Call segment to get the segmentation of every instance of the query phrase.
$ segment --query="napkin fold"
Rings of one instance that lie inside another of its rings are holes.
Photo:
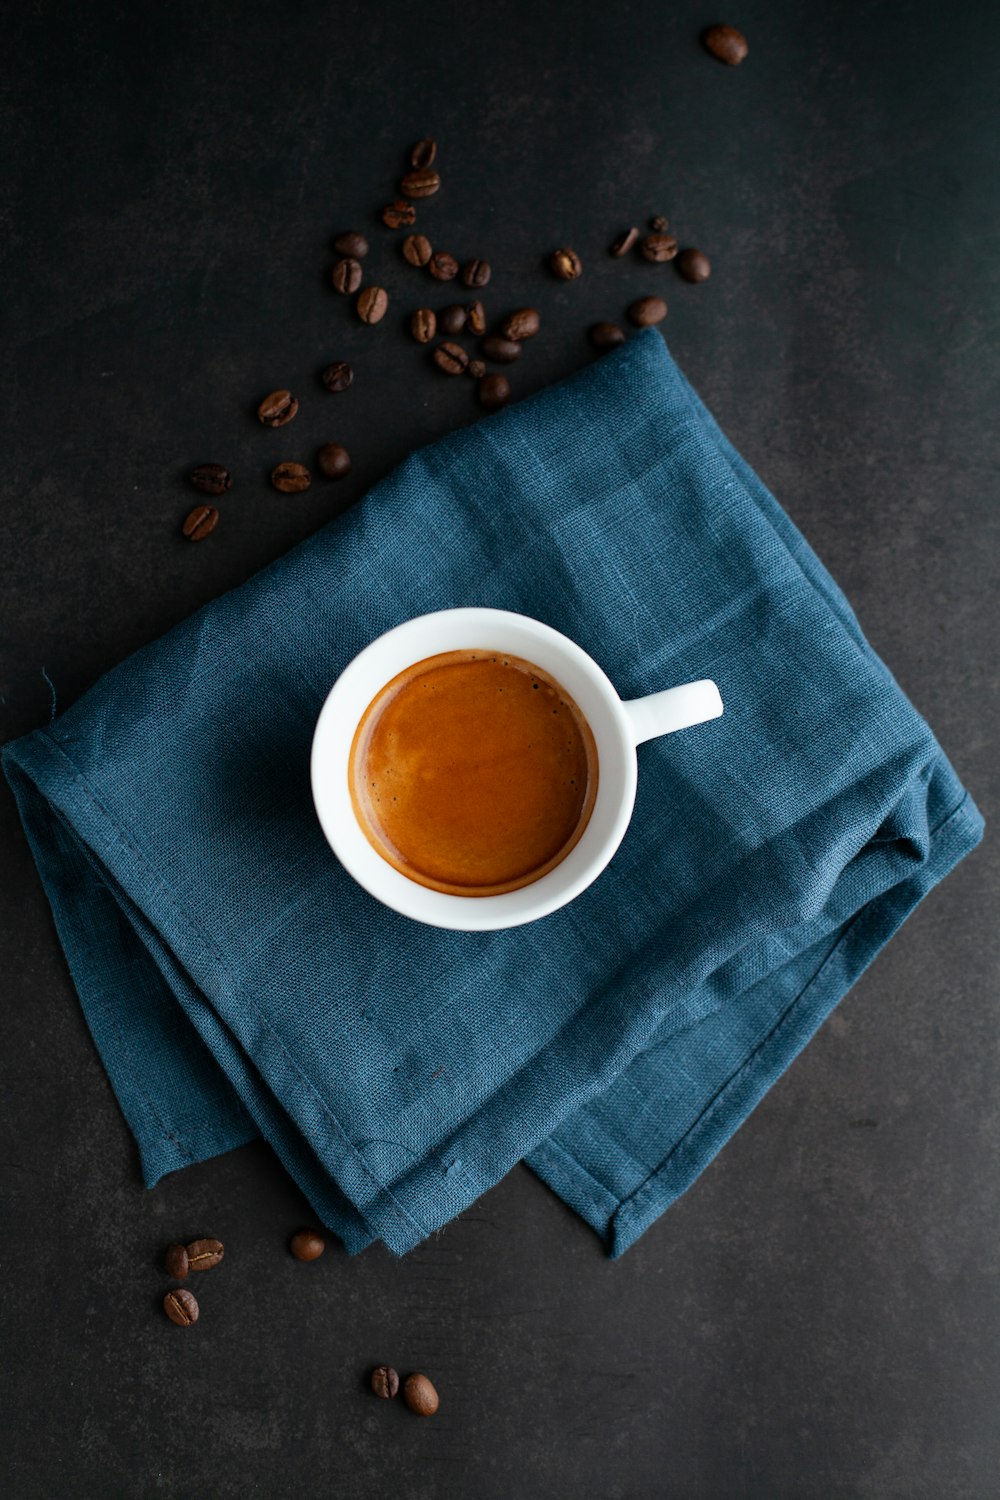
[[[7,746],[3,758],[85,1014],[152,1186],[163,1174],[263,1134],[328,1226],[355,1252],[378,1237],[400,1254],[458,1214],[523,1159],[620,1254],[697,1177],[919,900],[980,840],[982,819],[930,731],[866,641],[842,593],[771,495],[727,441],[652,330],[568,380],[417,452],[344,517],[111,671],[55,722]],[[627,698],[704,676],[718,681],[727,710],[723,719],[642,746],[636,812],[620,851],[597,883],[562,911],[515,931],[467,935],[423,927],[380,906],[345,874],[323,839],[310,804],[310,736],[325,695],[340,670],[377,634],[420,612],[461,605],[493,606],[534,615],[580,642]]]

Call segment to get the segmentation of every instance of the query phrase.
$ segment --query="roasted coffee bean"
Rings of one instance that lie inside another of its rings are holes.
[[[431,258],[432,250],[430,242],[425,235],[408,235],[403,241],[401,248],[403,256],[410,264],[419,267],[426,265]]]
[[[500,326],[500,332],[507,339],[519,343],[534,336],[538,333],[540,325],[539,315],[535,309],[529,307],[516,310],[505,318]]]
[[[480,288],[488,284],[491,278],[491,266],[489,262],[481,259],[473,259],[464,264],[461,271],[462,280],[469,288]]]
[[[411,333],[418,342],[424,344],[429,342],[435,337],[437,329],[437,321],[435,313],[430,308],[419,308],[411,315],[410,324]]]
[[[289,1245],[292,1256],[301,1262],[310,1262],[319,1258],[323,1253],[326,1247],[325,1240],[323,1236],[314,1229],[302,1229],[292,1236]]]
[[[726,25],[713,25],[705,30],[702,36],[702,41],[706,48],[717,60],[730,66],[741,64],[748,52],[747,38],[737,29]]]
[[[680,251],[676,261],[676,267],[681,276],[690,282],[697,283],[703,282],[708,279],[711,273],[711,266],[708,256],[698,248],[689,247]]]
[[[462,332],[466,325],[467,319],[467,311],[462,305],[456,304],[447,307],[438,314],[438,326],[441,332],[450,336],[456,335]]]
[[[487,325],[484,304],[479,299],[467,305],[466,327],[469,333],[478,336],[485,334]]]
[[[164,1267],[168,1276],[174,1279],[183,1280],[188,1275],[189,1265],[187,1250],[183,1244],[175,1243],[168,1247],[164,1257]]]
[[[218,523],[220,513],[216,507],[205,504],[201,504],[192,509],[183,522],[182,529],[183,535],[191,541],[197,542],[207,537],[214,530]]]
[[[403,1386],[403,1397],[408,1407],[416,1414],[422,1416],[432,1416],[438,1410],[439,1404],[438,1393],[428,1377],[420,1373],[414,1373],[408,1376]]]
[[[640,247],[640,252],[643,258],[649,262],[660,263],[673,259],[677,253],[677,241],[673,236],[663,233],[651,233],[642,240]]]
[[[387,1365],[380,1365],[373,1370],[370,1379],[371,1387],[376,1396],[386,1399],[394,1398],[397,1394],[399,1389],[399,1376],[395,1369]]]
[[[348,257],[340,260],[334,265],[331,276],[332,283],[336,291],[343,295],[351,295],[360,287],[363,277],[363,270],[360,262],[356,259]]]
[[[412,203],[397,200],[386,206],[382,211],[381,217],[384,224],[391,229],[395,229],[412,226],[416,218],[416,210]]]
[[[357,231],[347,231],[337,235],[333,240],[333,248],[343,256],[361,259],[367,255],[369,250],[369,243],[365,236]]]
[[[230,473],[220,464],[203,464],[196,467],[192,472],[190,478],[192,485],[201,492],[212,495],[219,495],[231,489],[232,479]]]
[[[334,443],[327,443],[320,448],[317,455],[317,464],[324,477],[332,480],[336,480],[347,476],[351,470],[351,460],[348,450],[341,445]]]
[[[550,266],[553,272],[559,279],[567,281],[576,279],[581,275],[583,267],[579,255],[572,248],[560,248],[555,251],[550,258]]]
[[[435,252],[431,257],[428,263],[428,268],[431,274],[438,280],[447,281],[454,279],[458,273],[458,263],[454,256],[447,252]]]
[[[588,336],[592,345],[601,352],[605,352],[619,345],[625,341],[626,334],[618,325],[605,321],[593,324],[588,331]]]
[[[646,296],[633,302],[628,309],[629,319],[636,325],[642,327],[655,325],[662,321],[667,315],[667,304],[660,296]]]
[[[624,256],[633,246],[638,238],[639,230],[635,227],[631,227],[618,236],[609,247],[609,252],[612,256],[619,257]]]
[[[347,361],[335,361],[325,368],[321,376],[322,383],[331,393],[340,393],[348,389],[354,380],[354,370]]]
[[[297,399],[289,390],[276,390],[269,394],[258,406],[257,413],[259,421],[264,425],[275,428],[285,425],[295,417],[299,407]]]
[[[510,397],[511,391],[509,382],[503,374],[491,373],[480,379],[477,393],[480,404],[488,411],[494,411],[506,404]]]
[[[452,375],[459,375],[466,369],[470,357],[460,345],[446,341],[438,345],[434,350],[432,356],[434,363],[445,373]]]
[[[436,141],[432,138],[424,138],[417,142],[410,154],[410,161],[411,167],[417,170],[421,170],[431,167],[436,157],[437,151]]]
[[[472,358],[469,362],[466,372],[469,376],[477,380],[481,379],[486,375],[487,369],[485,362],[480,359]]]
[[[283,462],[275,467],[271,473],[271,480],[273,487],[283,493],[296,493],[301,492],[309,488],[311,483],[311,477],[307,467],[295,462]]]
[[[496,363],[506,364],[514,362],[521,356],[521,344],[515,341],[493,333],[482,340],[481,349],[487,360]]]
[[[224,1256],[224,1247],[221,1241],[213,1238],[203,1238],[190,1243],[186,1246],[189,1264],[189,1268],[191,1272],[210,1270],[219,1264]]]
[[[669,227],[669,222],[667,218],[661,215],[657,215],[650,219],[650,229],[659,233],[665,232]]]
[[[435,195],[440,187],[440,175],[435,171],[428,168],[413,170],[404,177],[400,185],[402,193],[408,198],[415,199],[422,199]]]
[[[163,1308],[168,1318],[176,1325],[182,1327],[190,1326],[198,1320],[199,1308],[197,1301],[191,1292],[182,1288],[167,1292],[163,1299]]]
[[[376,286],[370,286],[363,289],[359,294],[356,305],[357,314],[361,321],[370,325],[380,322],[385,315],[388,305],[388,297],[386,292],[383,288]]]

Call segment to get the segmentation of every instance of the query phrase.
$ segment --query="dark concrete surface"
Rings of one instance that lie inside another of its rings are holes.
[[[545,329],[511,376],[521,396],[590,359],[582,329],[646,291],[667,288],[671,348],[736,443],[782,500],[850,596],[871,639],[933,726],[989,820],[997,811],[998,418],[1000,13],[994,5],[745,2],[729,15],[751,38],[745,66],[723,69],[698,47],[699,28],[721,17],[694,3],[339,4],[28,2],[4,11],[0,587],[0,739],[29,730],[74,700],[103,670],[327,521],[415,446],[476,417],[471,384],[438,376],[400,327],[427,281],[403,265],[374,213],[392,195],[407,145],[427,131],[439,136],[445,188],[420,219],[437,244],[495,261],[490,309],[537,303]],[[283,1244],[307,1213],[299,1194],[260,1144],[142,1189],[135,1152],[87,1035],[7,789],[2,790],[2,1425],[0,1491],[11,1500],[75,1497],[472,1497],[476,1500],[994,1497],[1000,1489],[997,1113],[997,853],[992,837],[924,904],[700,1182],[620,1262],[524,1168],[402,1262],[379,1250],[297,1266]],[[385,326],[364,330],[326,286],[332,232],[365,227],[394,302]],[[202,1323],[182,1333],[160,1315],[162,1245],[199,1232],[225,1239],[227,1261],[201,1283]],[[607,259],[611,234],[658,211],[714,259],[710,284],[686,288],[672,270]],[[239,476],[216,536],[195,548],[178,539],[191,464],[228,462]],[[331,438],[355,454],[351,480],[282,498],[265,481],[274,456],[302,458]],[[365,1394],[365,1369],[379,1359],[430,1372],[443,1397],[431,1423]],[[304,409],[286,437],[261,432],[249,414],[260,395],[284,383],[300,390]],[[561,287],[540,268],[543,253],[568,241],[587,262],[581,282]],[[334,356],[354,360],[359,376],[348,397],[326,397],[315,372]]]

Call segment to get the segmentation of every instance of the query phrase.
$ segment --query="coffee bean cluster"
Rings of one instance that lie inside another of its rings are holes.
[[[438,1392],[428,1377],[420,1372],[412,1372],[401,1384],[399,1375],[393,1367],[383,1364],[375,1367],[371,1372],[370,1381],[371,1388],[375,1395],[383,1399],[393,1399],[402,1388],[404,1403],[417,1415],[426,1417],[433,1416],[439,1408]]]
[[[169,1277],[177,1281],[184,1281],[189,1274],[211,1270],[221,1263],[225,1252],[222,1242],[214,1238],[199,1238],[187,1244],[177,1242],[169,1245],[164,1255],[164,1268]],[[198,1321],[200,1313],[199,1303],[191,1291],[181,1286],[167,1292],[163,1299],[163,1309],[169,1320],[178,1327],[189,1327]]]

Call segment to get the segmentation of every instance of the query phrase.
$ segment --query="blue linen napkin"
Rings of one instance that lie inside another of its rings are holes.
[[[983,822],[931,733],[865,640],[845,598],[771,495],[725,439],[652,330],[567,381],[416,453],[347,515],[107,674],[68,713],[6,748],[3,758],[92,1034],[137,1143],[149,1187],[166,1172],[264,1135],[329,1227],[355,1252],[377,1237],[400,1254],[464,1209],[522,1158],[620,1253],[697,1177],[923,895],[980,840]],[[562,912],[510,932],[465,935],[423,927],[380,906],[345,874],[323,840],[311,804],[307,761],[315,718],[336,675],[375,635],[420,612],[479,604],[529,613],[580,641],[627,698],[708,675],[721,685],[725,718],[641,747],[637,810],[619,853],[595,885]]]

